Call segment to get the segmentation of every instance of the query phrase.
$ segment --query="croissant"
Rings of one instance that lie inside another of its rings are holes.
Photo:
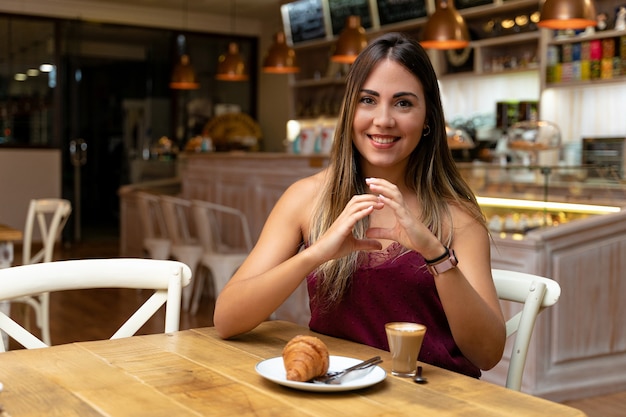
[[[285,346],[282,354],[283,360],[287,375],[286,380],[304,382],[310,380],[315,377],[324,375],[327,373],[329,365],[329,356],[328,349],[324,342],[317,337],[306,335],[298,335],[291,339]]]

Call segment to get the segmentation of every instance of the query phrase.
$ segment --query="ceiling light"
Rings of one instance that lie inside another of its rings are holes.
[[[226,54],[222,54],[218,59],[218,63],[216,79],[224,81],[244,81],[249,79],[246,71],[245,64],[239,52],[238,44],[234,42],[230,42],[228,46],[228,51]]]
[[[198,89],[200,86],[197,81],[195,71],[190,62],[189,56],[186,54],[182,54],[179,61],[174,68],[169,86],[173,89],[188,90]]]
[[[596,13],[595,6],[592,0],[546,0],[541,9],[540,20],[538,24],[539,27],[561,30],[570,29],[584,29],[587,27],[596,25]]]
[[[300,71],[300,69],[297,63],[295,51],[287,45],[285,33],[281,31],[275,34],[274,41],[269,50],[263,64],[263,71],[266,73],[282,74],[289,73],[296,73]]]
[[[361,25],[361,21],[360,16],[351,15],[347,17],[344,29],[341,32],[335,47],[335,51],[331,59],[333,62],[346,63],[350,64],[354,62],[359,53],[366,47],[368,43],[365,30]]]
[[[45,63],[40,65],[39,70],[40,72],[47,73],[51,72],[54,68],[53,64]]]
[[[420,44],[425,48],[434,49],[460,49],[469,46],[470,36],[466,24],[463,18],[456,9],[452,0],[437,0],[435,12],[431,15],[426,23],[422,32]]]
[[[233,41],[228,44],[228,52],[219,56],[216,77],[217,80],[228,81],[245,81],[249,79],[247,72],[245,62],[239,52],[239,45]],[[236,13],[236,2],[233,0],[231,2],[231,23],[232,27],[231,32],[235,33]]]

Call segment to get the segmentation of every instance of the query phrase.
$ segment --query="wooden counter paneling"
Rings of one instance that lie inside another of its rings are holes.
[[[626,293],[626,210],[616,213],[594,216],[551,228],[541,229],[528,233],[523,240],[495,236],[492,245],[492,264],[494,268],[504,268],[546,276],[558,281],[563,291],[558,303],[540,314],[533,335],[524,374],[523,391],[557,401],[580,398],[626,390],[626,384]],[[504,380],[512,346],[508,346],[502,362],[482,378],[499,384]],[[502,304],[506,315],[518,310],[509,304]]]
[[[295,181],[318,172],[326,163],[325,157],[267,153],[208,153],[186,155],[181,158],[180,172],[182,180],[182,195],[186,198],[205,200],[239,208],[247,215],[253,239],[257,239],[268,215],[283,192]]]

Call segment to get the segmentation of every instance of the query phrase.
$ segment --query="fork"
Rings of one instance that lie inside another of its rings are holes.
[[[382,362],[381,356],[376,356],[356,364],[348,368],[338,371],[329,372],[325,375],[313,378],[314,379],[310,382],[327,384],[336,383],[347,374],[354,371],[358,371],[370,368]]]

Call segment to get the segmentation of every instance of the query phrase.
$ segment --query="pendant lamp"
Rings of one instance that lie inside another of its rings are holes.
[[[220,55],[218,59],[217,73],[215,79],[223,81],[245,81],[249,78],[244,60],[240,54],[238,44],[234,42],[230,42],[228,45],[228,49],[227,53]],[[236,2],[233,0],[231,3],[231,14],[232,32],[235,32],[236,6]]]
[[[179,60],[176,64],[172,73],[171,80],[169,85],[171,89],[184,90],[189,90],[198,89],[200,86],[197,80],[195,71],[191,64],[189,56],[185,51],[186,49],[186,38],[184,34],[179,34],[176,39],[179,56]],[[183,27],[187,27],[188,2],[185,0],[184,5],[184,18]]]
[[[246,71],[245,64],[239,52],[238,44],[234,42],[230,42],[228,46],[228,51],[226,54],[222,54],[218,59],[218,63],[216,79],[224,81],[244,81],[249,79],[248,75]]]
[[[361,25],[361,21],[360,16],[353,15],[347,17],[344,29],[341,32],[335,47],[335,51],[331,58],[332,62],[345,63],[350,64],[354,62],[359,53],[366,47],[368,43],[365,30]]]
[[[541,9],[539,27],[561,30],[570,29],[584,29],[590,26],[596,26],[596,12],[593,0],[546,0]]]
[[[432,49],[458,49],[465,48],[469,45],[470,37],[467,27],[463,18],[455,8],[453,0],[436,0],[436,10],[430,17],[426,23],[422,32],[420,44],[425,48]]]
[[[264,60],[263,67],[263,72],[277,74],[296,73],[300,71],[300,69],[297,63],[295,51],[287,45],[285,33],[281,31],[275,34],[274,41],[269,50],[267,55]]]
[[[198,89],[200,86],[197,81],[195,71],[190,62],[189,56],[186,54],[182,54],[179,61],[174,68],[169,88],[181,90],[189,90]]]

